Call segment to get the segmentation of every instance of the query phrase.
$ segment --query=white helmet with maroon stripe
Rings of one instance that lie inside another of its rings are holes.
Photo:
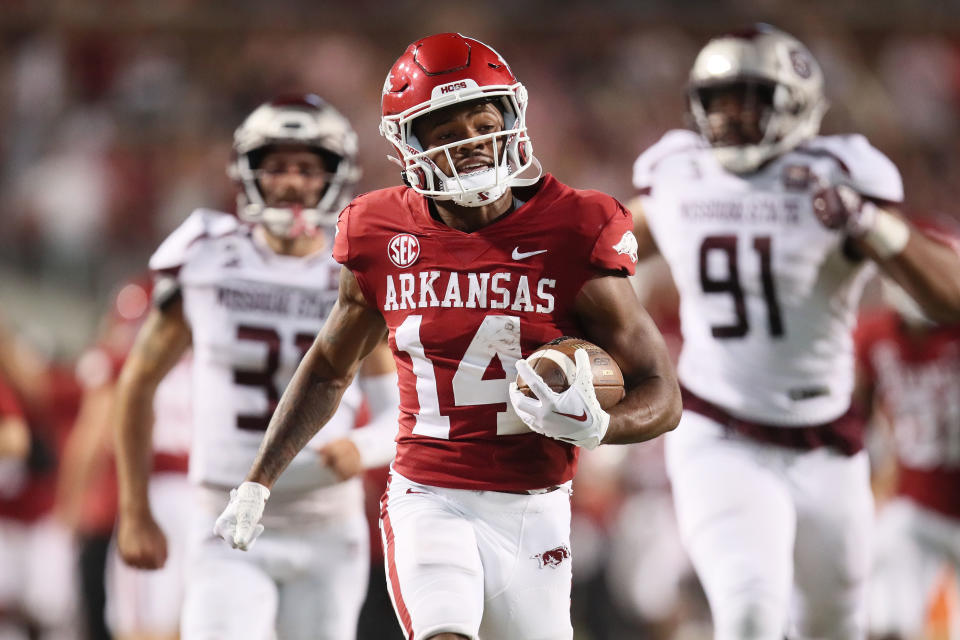
[[[768,160],[784,153],[817,134],[828,103],[824,96],[822,70],[805,45],[791,35],[765,24],[759,24],[739,32],[725,34],[711,39],[698,54],[689,77],[688,94],[690,110],[701,134],[712,146],[718,161],[728,170],[737,173],[747,173],[755,170]],[[738,126],[736,119],[709,111],[709,101],[717,90],[741,90],[744,103],[742,110],[752,110],[757,119],[758,139],[734,141],[721,139],[717,134],[718,129]]]
[[[335,225],[338,213],[350,200],[360,173],[357,163],[357,137],[348,120],[324,100],[313,94],[276,98],[256,108],[235,131],[233,142],[233,159],[227,172],[240,186],[238,197],[238,216],[245,221],[264,225],[272,234],[284,237]],[[325,187],[316,206],[311,208],[270,207],[266,205],[257,174],[261,161],[273,145],[302,145],[320,156],[328,174]]]

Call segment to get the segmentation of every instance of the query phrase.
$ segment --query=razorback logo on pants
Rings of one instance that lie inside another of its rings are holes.
[[[567,546],[562,545],[530,557],[539,561],[540,568],[548,567],[557,568],[566,559],[571,558],[571,552]]]

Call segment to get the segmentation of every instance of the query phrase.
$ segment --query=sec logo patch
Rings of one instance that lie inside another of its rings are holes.
[[[391,238],[388,244],[388,257],[394,265],[400,268],[405,268],[410,266],[416,262],[420,254],[420,248],[418,239],[413,235],[406,233],[402,233],[396,235]]]

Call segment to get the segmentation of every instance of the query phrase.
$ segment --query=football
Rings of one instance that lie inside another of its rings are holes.
[[[608,409],[622,400],[625,394],[622,372],[613,358],[600,347],[582,339],[564,336],[548,342],[531,353],[526,359],[535,372],[541,377],[552,390],[559,393],[567,389],[573,377],[576,367],[574,354],[579,347],[585,349],[590,359],[593,377],[593,383],[599,403],[603,409]],[[518,389],[529,397],[534,397],[533,393],[518,374],[517,383]]]

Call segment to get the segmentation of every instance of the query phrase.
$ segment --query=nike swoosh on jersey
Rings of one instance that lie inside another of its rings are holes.
[[[558,412],[553,412],[562,416],[581,422],[585,422],[587,419],[587,414],[585,410],[580,416],[576,415]]]
[[[527,252],[520,252],[518,247],[514,247],[512,254],[512,260],[520,260],[525,259],[529,257],[547,252],[549,250],[542,250]]]

